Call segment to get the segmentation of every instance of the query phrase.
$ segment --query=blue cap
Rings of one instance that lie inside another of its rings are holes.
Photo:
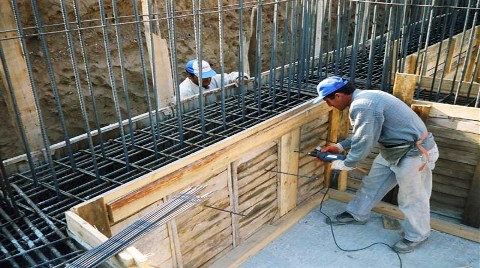
[[[336,76],[332,76],[323,80],[319,83],[317,87],[317,91],[319,96],[315,99],[314,98],[313,104],[315,104],[321,101],[328,95],[338,90],[347,84],[349,81],[340,77]]]
[[[202,60],[202,78],[207,78],[212,77],[216,75],[216,72],[213,70],[208,62]],[[199,75],[199,70],[198,61],[196,60],[191,60],[187,62],[186,66],[186,70],[187,72],[195,75],[198,77]]]

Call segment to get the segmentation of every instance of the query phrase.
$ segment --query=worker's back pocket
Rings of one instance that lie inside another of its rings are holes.
[[[432,170],[435,168],[435,162],[438,160],[439,156],[439,151],[437,146],[436,144],[433,148],[428,151],[429,155],[428,167]]]

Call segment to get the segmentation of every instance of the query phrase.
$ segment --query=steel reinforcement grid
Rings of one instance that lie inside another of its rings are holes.
[[[392,42],[398,34],[404,41],[397,51],[399,59],[452,36],[478,24],[478,1],[456,1],[454,6],[448,1],[436,1],[436,8],[433,0],[414,6],[408,6],[399,1],[339,1],[342,5],[332,6],[332,1],[313,1],[315,5],[295,5],[293,0],[280,2],[286,6],[291,21],[298,21],[295,16],[302,13],[305,25],[319,25],[316,20],[318,12],[323,12],[324,21],[319,35],[333,39],[333,43],[323,42],[319,48],[323,56],[330,52],[329,56],[312,59],[315,54],[315,26],[308,30],[300,25],[289,25],[299,31],[299,39],[277,44],[283,51],[283,61],[270,66],[288,66],[278,78],[262,83],[260,79],[260,68],[255,69],[249,90],[241,87],[232,95],[214,103],[200,103],[199,108],[189,111],[179,112],[147,127],[123,132],[118,137],[91,144],[83,149],[69,151],[65,156],[51,159],[24,172],[13,174],[4,181],[9,189],[2,188],[0,216],[0,267],[51,267],[72,261],[83,253],[83,249],[67,236],[64,212],[73,206],[184,157],[282,113],[315,97],[318,82],[329,75],[335,74],[350,77],[361,88],[391,90],[391,56]],[[432,90],[417,90],[416,98],[475,106],[476,96],[457,96],[453,94],[437,94]],[[373,16],[370,20],[374,22],[381,13],[390,15],[376,26],[362,24],[363,13]],[[356,17],[353,36],[349,37],[338,29],[350,24],[345,18]],[[261,2],[245,4],[260,7],[274,4]],[[395,20],[408,9],[411,16]],[[262,28],[261,17],[257,17],[257,27]],[[0,41],[0,55],[4,61],[3,51]],[[324,5],[323,9],[315,8],[318,3]],[[243,2],[239,1],[237,9],[241,10]],[[170,32],[170,40],[174,40],[174,32]],[[270,70],[270,77],[275,77],[275,73]],[[167,6],[175,1],[167,0]],[[374,38],[367,38],[369,32]],[[258,56],[255,64],[259,64]]]

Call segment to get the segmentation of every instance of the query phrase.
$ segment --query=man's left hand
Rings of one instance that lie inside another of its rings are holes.
[[[333,169],[340,170],[344,170],[349,171],[355,169],[350,167],[345,166],[344,161],[342,160],[336,160],[332,162],[332,164],[331,168]]]

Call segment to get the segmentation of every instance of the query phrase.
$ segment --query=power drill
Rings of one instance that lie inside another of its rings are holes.
[[[346,156],[342,154],[335,154],[328,152],[320,152],[320,150],[316,149],[315,150],[308,153],[308,155],[315,157],[325,162],[331,162],[335,160],[345,160],[346,158]]]
[[[308,155],[315,157],[325,162],[329,162],[329,163],[336,160],[345,160],[346,156],[342,154],[336,154],[328,152],[321,152],[321,148],[319,145],[315,150],[308,153]],[[331,176],[332,175],[330,188],[331,187],[332,187],[336,188],[338,184],[338,176],[340,171],[338,170],[332,170]]]

